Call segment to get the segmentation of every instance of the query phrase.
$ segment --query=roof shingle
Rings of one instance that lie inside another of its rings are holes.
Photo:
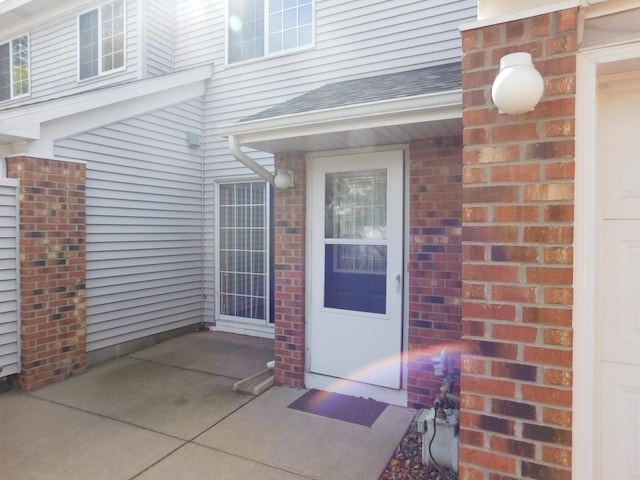
[[[258,120],[333,108],[343,106],[372,103],[381,101],[448,91],[460,89],[462,84],[461,77],[461,62],[456,62],[448,64],[428,67],[419,69],[331,83],[293,98],[243,119],[239,122]]]

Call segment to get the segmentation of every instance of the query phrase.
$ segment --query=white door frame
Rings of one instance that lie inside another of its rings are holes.
[[[599,367],[597,363],[599,356],[599,341],[597,337],[596,296],[596,271],[598,220],[598,195],[596,182],[598,142],[598,69],[607,64],[639,58],[640,42],[587,49],[577,53],[577,67],[575,159],[574,281],[573,327],[574,331],[573,364],[574,377],[573,388],[573,415],[572,478],[583,480],[599,480],[600,452],[597,446],[597,420],[601,414],[597,406],[597,394],[599,386]]]
[[[403,317],[401,337],[402,338],[401,385],[399,390],[391,389],[378,386],[329,377],[309,372],[310,358],[309,340],[306,336],[310,333],[309,321],[310,301],[312,276],[310,260],[313,224],[307,216],[306,235],[306,286],[305,290],[306,300],[306,317],[305,340],[306,349],[305,368],[305,387],[340,393],[359,397],[370,398],[387,403],[406,407],[408,400],[408,395],[406,382],[408,369],[407,343],[408,339],[407,321],[407,300],[403,297],[402,313]],[[394,145],[394,146],[366,149],[356,149],[310,153],[307,157],[307,162],[324,157],[330,157],[370,152],[395,151],[402,150],[404,154],[404,172],[403,215],[405,219],[408,206],[408,190],[407,186],[409,171],[406,161],[409,157],[408,145]],[[405,253],[403,257],[403,288],[406,293],[409,281],[406,269],[407,260],[406,256],[408,239],[406,234],[408,226],[406,222],[403,228],[403,245]],[[313,197],[312,179],[307,178],[306,198],[307,206]]]

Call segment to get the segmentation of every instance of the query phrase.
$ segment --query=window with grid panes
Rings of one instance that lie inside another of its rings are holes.
[[[94,77],[98,75],[119,69],[124,67],[125,57],[125,0],[116,0],[79,16],[78,23],[79,55],[79,78],[84,79]]]
[[[30,72],[29,49],[29,35],[23,35],[0,45],[0,101],[18,97],[29,94],[30,90]]]
[[[261,320],[270,321],[270,263],[269,246],[270,224],[270,191],[268,183],[257,181],[223,184],[219,185],[218,240],[218,273],[219,311],[221,318]]]
[[[266,56],[280,52],[312,44],[313,28],[313,0],[228,0],[228,22],[227,26],[228,42],[228,64]]]

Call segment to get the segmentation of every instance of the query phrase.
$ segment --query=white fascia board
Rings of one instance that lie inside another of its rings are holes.
[[[357,105],[350,105],[334,108],[268,118],[220,126],[215,130],[222,136],[234,135],[239,144],[337,132],[354,129],[371,128],[442,120],[462,117],[462,89],[445,92],[415,96]]]
[[[113,86],[76,94],[67,97],[59,98],[17,108],[0,113],[0,135],[14,136],[31,140],[39,138],[41,124],[49,121],[56,120],[120,103],[131,101],[147,96],[166,91],[179,87],[184,87],[192,83],[203,82],[202,86],[204,90],[204,81],[212,77],[212,65],[205,66],[179,72]]]
[[[465,31],[495,25],[501,24],[513,21],[536,16],[580,6],[581,0],[566,0],[548,5],[526,9],[516,12],[509,13],[472,22],[459,25],[459,31]]]
[[[34,0],[5,0],[0,3],[0,15],[4,14],[32,2]]]

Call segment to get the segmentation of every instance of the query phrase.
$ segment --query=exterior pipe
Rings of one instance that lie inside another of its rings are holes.
[[[275,186],[274,181],[274,175],[267,170],[246,154],[242,152],[238,143],[234,135],[229,135],[228,140],[230,150],[233,156],[244,165],[266,181]]]

